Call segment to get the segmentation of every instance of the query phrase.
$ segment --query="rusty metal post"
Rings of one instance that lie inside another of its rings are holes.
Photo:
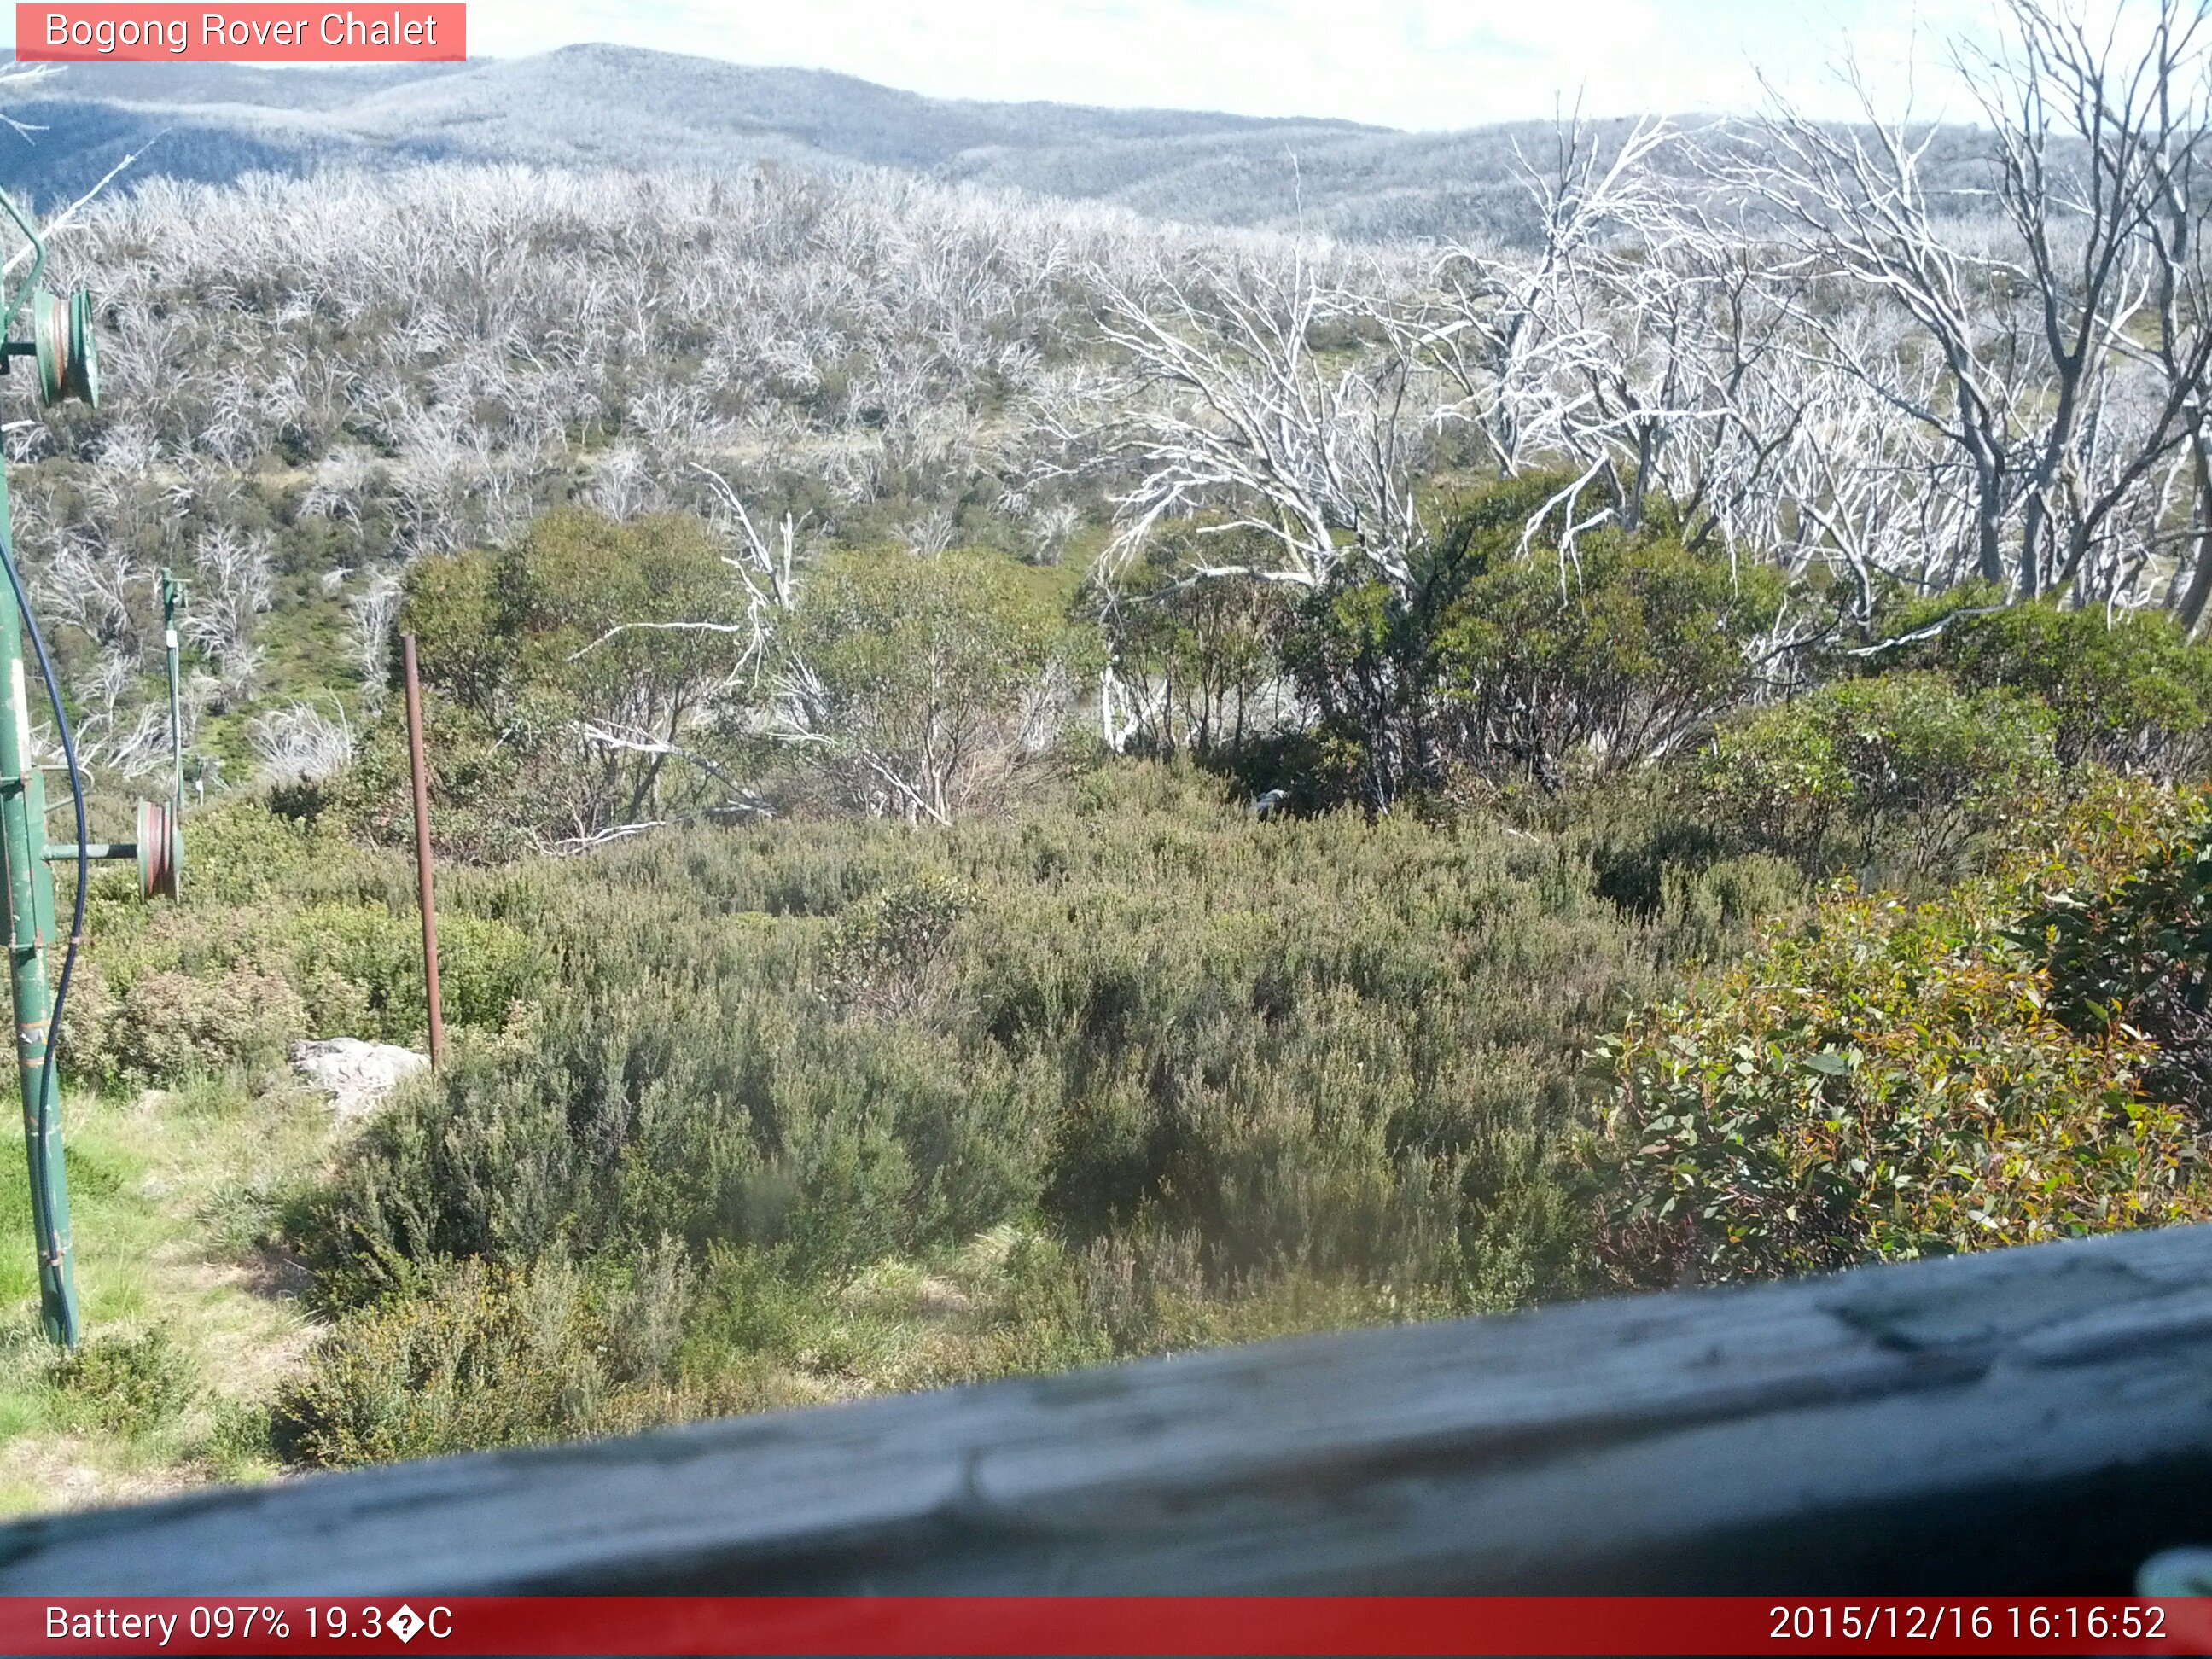
[[[410,633],[401,636],[406,715],[412,783],[430,1061],[434,1068],[442,1067],[445,1048],[440,981],[426,769],[415,635]]]

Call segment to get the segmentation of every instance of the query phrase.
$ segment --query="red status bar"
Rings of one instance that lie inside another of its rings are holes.
[[[392,1597],[372,1598],[0,1597],[0,1650],[13,1654],[258,1654],[975,1656],[1636,1655],[1802,1653],[2212,1654],[2212,1600],[2102,1598],[1027,1597]]]
[[[465,58],[465,4],[459,3],[398,4],[232,3],[210,5],[19,3],[15,8],[16,56],[24,62],[176,61],[283,62],[351,62],[460,61]]]

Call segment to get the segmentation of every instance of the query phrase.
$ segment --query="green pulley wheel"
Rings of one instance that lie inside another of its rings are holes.
[[[73,398],[96,407],[99,401],[99,374],[91,297],[88,289],[79,286],[66,301],[43,288],[33,290],[30,301],[41,399],[49,406]]]

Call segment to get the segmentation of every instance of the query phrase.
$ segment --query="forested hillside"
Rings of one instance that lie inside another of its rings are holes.
[[[189,1480],[502,1444],[1310,1329],[1996,1246],[2212,1216],[2204,782],[2212,766],[2212,437],[2202,40],[2179,28],[2118,80],[2172,94],[2101,104],[2115,66],[2027,5],[2014,56],[1984,70],[1987,197],[1962,214],[1953,132],[1820,125],[1567,127],[1525,149],[1519,240],[1366,241],[1188,223],[859,166],[648,172],[443,163],[198,185],[147,177],[88,204],[57,252],[100,296],[104,404],[5,428],[16,531],[104,814],[167,766],[156,572],[184,575],[188,862],[181,905],[148,908],[106,877],[64,1038],[91,1341],[58,1362],[35,1340],[28,1256],[0,1256],[19,1313],[4,1361],[9,1501],[33,1505]],[[282,1068],[300,1038],[423,1039],[394,642],[418,640],[432,758],[450,1064],[343,1123]]]

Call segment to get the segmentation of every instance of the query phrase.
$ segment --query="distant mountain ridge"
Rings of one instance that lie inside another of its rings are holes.
[[[1339,120],[933,99],[824,70],[740,66],[708,58],[586,44],[517,60],[310,70],[198,64],[75,65],[29,89],[14,113],[44,130],[25,143],[0,133],[0,184],[46,203],[82,191],[125,154],[143,148],[136,173],[221,182],[246,172],[441,160],[576,166],[744,167],[764,159],[801,165],[864,164],[1127,206],[1149,216],[1234,224],[1311,228],[1356,237],[1494,230],[1516,216],[1519,194],[1510,161],[1514,128],[1494,126],[1452,134],[1415,134]]]
[[[245,173],[444,161],[652,169],[673,165],[738,171],[766,160],[807,167],[871,166],[1127,207],[1148,217],[1269,228],[1305,228],[1356,240],[1484,234],[1517,240],[1533,228],[1515,145],[1548,146],[1548,123],[1491,124],[1450,133],[1411,132],[1333,119],[933,99],[826,70],[744,66],[703,58],[593,44],[512,60],[312,70],[208,64],[76,64],[29,88],[12,112],[42,129],[26,142],[0,131],[0,185],[46,204],[79,193],[127,153],[143,150],[134,173],[223,183]],[[1978,161],[1970,129],[1948,130],[1937,168]]]

